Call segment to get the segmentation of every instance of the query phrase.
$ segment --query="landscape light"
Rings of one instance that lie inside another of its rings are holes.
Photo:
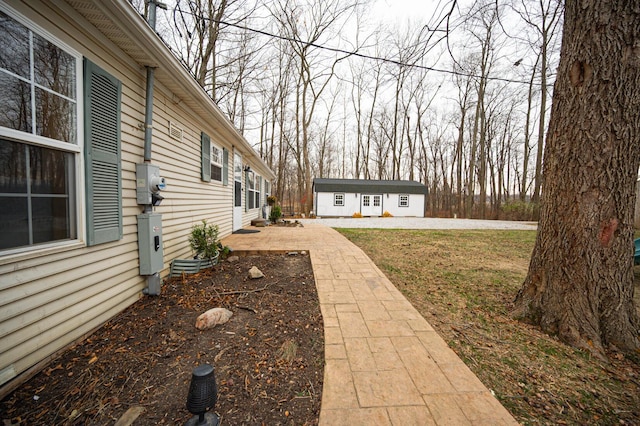
[[[214,409],[217,399],[217,389],[213,367],[207,364],[203,364],[195,368],[192,373],[192,377],[188,394],[186,408],[194,415],[186,424],[186,426],[218,426],[220,422],[219,418],[215,413],[207,411]]]

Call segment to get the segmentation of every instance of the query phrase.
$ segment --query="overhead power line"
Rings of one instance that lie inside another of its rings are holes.
[[[477,74],[454,70],[440,68],[417,64],[412,64],[393,59],[361,53],[357,51],[349,51],[344,49],[327,46],[290,37],[271,33],[266,31],[239,24],[227,22],[223,20],[210,19],[210,18],[190,12],[180,11],[180,13],[185,13],[190,15],[197,19],[205,20],[259,34],[272,38],[285,41],[297,43],[336,53],[357,57],[369,60],[379,61],[404,67],[421,69],[434,72],[465,77],[480,79],[484,77]],[[491,76],[485,76],[485,80],[529,85],[530,81]],[[519,63],[513,65],[520,65]]]

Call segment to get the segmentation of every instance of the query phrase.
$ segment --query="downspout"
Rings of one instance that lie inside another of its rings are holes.
[[[145,108],[145,126],[144,149],[144,162],[151,162],[152,134],[153,108],[154,84],[154,76],[155,68],[146,65],[147,74]],[[149,0],[148,19],[148,23],[155,33],[156,25],[156,12],[158,6],[166,10],[166,5],[155,0]]]
[[[153,214],[153,205],[159,205],[162,199],[158,191],[164,189],[164,180],[159,175],[159,167],[151,165],[154,86],[154,68],[146,65],[146,85],[144,134],[144,164],[136,164],[136,178],[137,182],[136,195],[138,203],[143,205],[143,213],[137,216],[138,232],[138,245],[140,264],[140,274],[146,276],[147,285],[143,293],[149,295],[159,295],[161,290],[161,281],[159,273],[163,267],[162,230],[162,214]],[[155,33],[157,7],[165,8],[167,6],[155,0],[148,0],[148,24]]]
[[[153,109],[154,85],[154,74],[155,68],[148,66],[146,68],[147,74],[146,89],[145,112],[145,125],[144,148],[144,162],[151,162],[152,134]]]

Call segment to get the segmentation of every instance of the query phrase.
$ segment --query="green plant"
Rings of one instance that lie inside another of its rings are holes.
[[[232,249],[228,246],[223,246],[222,243],[218,242],[218,251],[223,259],[226,259],[232,251]]]
[[[208,259],[216,257],[219,251],[218,246],[219,243],[218,238],[218,234],[219,230],[217,225],[208,225],[205,219],[202,224],[194,225],[191,230],[191,233],[189,237],[189,243],[192,249],[196,253],[196,257]]]
[[[270,214],[269,218],[271,222],[276,222],[279,220],[282,215],[281,207],[277,205],[275,206],[273,206]]]
[[[269,206],[273,206],[276,204],[277,200],[277,199],[275,195],[269,195],[267,198],[267,203]]]

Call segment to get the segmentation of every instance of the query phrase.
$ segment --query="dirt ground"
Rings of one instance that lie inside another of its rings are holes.
[[[193,368],[206,363],[214,366],[218,389],[218,399],[215,409],[225,425],[317,425],[320,408],[324,362],[323,325],[309,257],[304,255],[270,255],[242,257],[235,263],[225,261],[206,272],[172,279],[163,285],[161,296],[144,298],[111,320],[84,341],[69,350],[0,403],[0,418],[6,425],[111,425],[131,407],[145,408],[134,425],[160,425],[183,424],[192,416],[184,407]],[[229,322],[201,332],[194,327],[197,316],[212,307],[224,307],[234,312]],[[254,280],[248,279],[248,270],[256,265],[266,277]]]

